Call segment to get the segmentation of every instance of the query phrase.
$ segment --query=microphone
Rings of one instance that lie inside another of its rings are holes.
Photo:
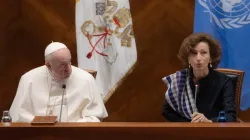
[[[63,90],[61,103],[60,114],[59,118],[59,122],[61,122],[62,110],[63,103],[64,101],[64,97],[66,86],[64,83],[62,86]]]
[[[195,106],[196,104],[197,96],[199,88],[199,85],[197,84],[195,84]]]

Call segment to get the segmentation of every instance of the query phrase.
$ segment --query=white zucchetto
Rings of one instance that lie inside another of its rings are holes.
[[[67,48],[65,44],[58,42],[53,42],[51,43],[46,47],[44,55],[45,55],[45,57],[54,52],[61,49],[66,48]]]

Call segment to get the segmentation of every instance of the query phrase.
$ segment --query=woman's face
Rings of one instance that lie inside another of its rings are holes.
[[[190,65],[191,63],[191,65],[194,71],[195,70],[203,70],[208,69],[208,64],[209,64],[211,60],[210,56],[210,52],[208,44],[205,42],[201,42],[199,43],[195,46],[194,50],[189,56],[188,61]]]

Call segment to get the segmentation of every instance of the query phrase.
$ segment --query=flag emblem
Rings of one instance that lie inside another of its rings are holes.
[[[96,15],[103,15],[105,11],[105,3],[103,2],[97,2],[96,5]]]
[[[96,3],[96,15],[103,15],[104,17],[105,24],[102,26],[95,25],[94,21],[89,20],[84,22],[81,28],[83,34],[88,40],[91,47],[91,48],[90,52],[85,56],[90,59],[91,58],[93,53],[95,52],[100,55],[106,58],[104,59],[111,64],[115,62],[118,55],[118,53],[116,49],[112,46],[112,42],[110,38],[113,35],[119,39],[120,39],[120,42],[121,46],[126,47],[131,47],[131,40],[134,36],[133,30],[131,22],[130,23],[131,17],[130,10],[127,8],[123,8],[117,9],[118,5],[117,4],[107,3],[107,5],[104,4],[106,3]],[[98,43],[99,44],[101,43],[103,47],[101,48],[97,48]],[[93,37],[99,38],[94,42],[92,40]],[[106,10],[105,11],[105,7],[110,8]]]
[[[204,12],[206,12],[210,14],[210,22],[215,22],[217,26],[223,29],[227,28],[228,29],[240,28],[250,23],[250,1],[248,0],[198,0],[199,4],[207,10],[204,10]]]

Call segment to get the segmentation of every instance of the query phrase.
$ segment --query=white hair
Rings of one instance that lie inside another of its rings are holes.
[[[46,56],[45,57],[45,62],[49,62],[47,63],[51,62],[51,61],[53,57],[53,54],[55,53],[52,53]]]

